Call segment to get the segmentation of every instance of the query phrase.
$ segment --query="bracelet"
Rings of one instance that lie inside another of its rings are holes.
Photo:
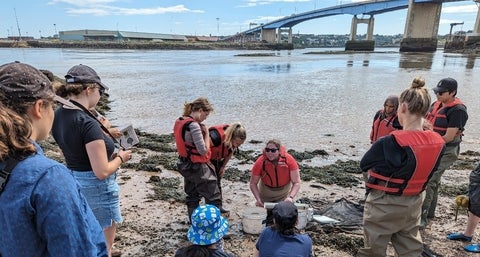
[[[123,158],[119,155],[116,156],[119,157],[121,161],[121,163],[125,163],[124,162]]]

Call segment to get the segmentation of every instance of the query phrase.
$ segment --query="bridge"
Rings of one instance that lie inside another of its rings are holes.
[[[282,34],[287,33],[287,39],[288,43],[292,43],[292,27],[302,22],[306,21],[330,16],[347,14],[353,15],[350,35],[350,39],[347,43],[345,49],[348,50],[373,50],[374,46],[373,35],[374,15],[408,8],[404,37],[402,41],[400,51],[423,51],[430,52],[436,50],[438,28],[442,4],[445,2],[457,2],[466,0],[372,0],[374,1],[352,3],[324,8],[289,16],[267,23],[258,26],[224,39],[231,41],[256,41],[261,40],[273,43],[280,43],[282,40]],[[367,36],[366,40],[356,40],[357,23],[368,23]],[[480,33],[479,24],[480,9],[476,21],[473,40],[479,40]],[[357,15],[370,16],[368,19],[358,19]]]

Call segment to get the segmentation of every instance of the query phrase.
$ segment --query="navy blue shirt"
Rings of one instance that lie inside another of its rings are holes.
[[[37,153],[18,163],[11,174],[4,191],[0,194],[0,256],[5,257],[40,257],[57,256],[61,257],[72,256],[78,257],[107,256],[107,249],[102,229],[96,219],[82,194],[75,179],[66,167],[59,163],[44,156],[43,151],[36,142]],[[5,163],[0,163],[0,168],[4,168]]]
[[[289,236],[283,235],[276,230],[272,229],[272,227],[267,227],[261,233],[256,244],[256,247],[259,252],[259,257],[312,257],[312,241],[308,234],[297,234]]]

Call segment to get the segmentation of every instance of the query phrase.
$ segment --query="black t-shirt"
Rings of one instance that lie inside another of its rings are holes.
[[[61,107],[56,110],[52,130],[52,135],[62,151],[69,169],[80,171],[91,171],[92,169],[86,149],[85,145],[90,142],[101,139],[105,141],[107,152],[107,156],[112,156],[115,149],[114,141],[109,136],[104,134],[99,122],[80,109],[69,109]]]

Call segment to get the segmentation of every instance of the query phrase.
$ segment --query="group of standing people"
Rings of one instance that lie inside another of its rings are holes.
[[[394,106],[396,102],[395,98],[389,97],[385,102],[385,110],[375,116],[371,136],[372,145],[362,158],[360,164],[362,170],[368,173],[366,179],[367,197],[365,202],[363,222],[364,228],[364,247],[359,250],[359,256],[385,256],[387,245],[391,241],[397,256],[421,256],[423,251],[423,245],[419,229],[425,229],[429,219],[434,218],[440,179],[445,170],[450,167],[457,158],[459,153],[459,147],[468,117],[465,105],[456,97],[458,85],[456,80],[449,78],[441,79],[433,90],[437,98],[433,105],[423,79],[415,78],[409,88],[403,91],[398,99],[396,113],[388,112],[389,105]],[[472,239],[467,235],[457,233],[448,237],[453,240]],[[398,119],[401,129],[393,126],[393,119]],[[476,226],[478,219],[472,219]],[[470,205],[471,212],[474,205]],[[387,113],[392,113],[389,118]],[[466,247],[467,252],[471,248]]]

